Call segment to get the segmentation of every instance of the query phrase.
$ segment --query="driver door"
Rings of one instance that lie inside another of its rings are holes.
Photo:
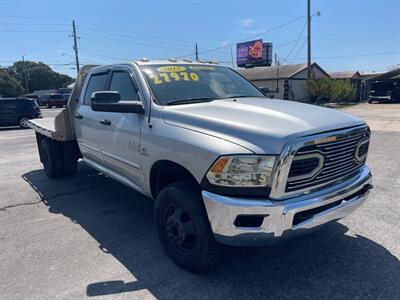
[[[121,180],[129,184],[138,190],[142,190],[145,178],[142,167],[142,159],[145,157],[141,154],[140,147],[141,130],[145,120],[144,114],[135,113],[109,112],[103,112],[103,116],[101,132],[104,142],[101,146],[101,152],[105,167]],[[138,92],[137,85],[134,80],[134,72],[128,68],[113,68],[111,71],[108,90],[119,92],[122,101],[141,101]]]

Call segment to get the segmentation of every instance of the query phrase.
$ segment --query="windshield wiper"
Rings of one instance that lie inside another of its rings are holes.
[[[198,98],[190,98],[179,100],[172,101],[167,103],[166,105],[171,105],[188,104],[195,103],[210,102],[216,99],[212,97],[200,97]]]

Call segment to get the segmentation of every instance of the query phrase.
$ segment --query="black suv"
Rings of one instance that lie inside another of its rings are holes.
[[[30,119],[41,118],[42,116],[40,109],[36,101],[31,99],[25,98],[0,98],[0,126],[7,126],[18,125],[24,128],[28,127],[27,121]]]
[[[378,102],[379,103],[384,102],[391,103],[396,102],[400,102],[400,85],[399,87],[400,82],[394,81],[395,82],[385,81],[376,81],[371,83],[371,86],[370,91],[368,95],[368,103]]]

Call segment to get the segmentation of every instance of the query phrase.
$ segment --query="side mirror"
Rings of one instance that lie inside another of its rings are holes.
[[[264,96],[269,96],[271,94],[271,90],[269,88],[265,87],[260,87],[259,89],[262,93]]]
[[[101,92],[96,92],[92,94],[91,99],[91,106],[94,111],[111,112],[115,112],[136,113],[140,114],[144,113],[144,109],[140,101],[121,101],[121,97],[119,92],[113,91],[99,91]]]

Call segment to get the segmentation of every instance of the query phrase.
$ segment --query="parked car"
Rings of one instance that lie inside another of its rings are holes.
[[[65,93],[61,94],[66,101],[68,102],[70,95],[70,93]]]
[[[23,97],[31,99],[38,101],[39,100],[39,96],[35,94],[25,94],[27,95],[23,95]]]
[[[30,119],[41,118],[42,116],[40,109],[36,101],[32,99],[26,98],[0,98],[0,126],[7,126],[18,125],[23,128],[28,128],[28,123],[26,122]]]
[[[49,108],[53,107],[54,106],[58,107],[62,107],[67,104],[68,100],[69,99],[65,99],[62,95],[58,94],[51,94],[48,100],[47,101],[46,107]]]
[[[38,100],[38,104],[41,106],[46,106],[48,101],[50,97],[50,94],[43,94],[39,96]]]
[[[166,252],[173,261],[187,270],[198,272],[209,270],[216,265],[222,252],[221,244],[248,246],[266,245],[311,231],[323,224],[343,218],[361,206],[368,197],[372,176],[366,162],[371,132],[366,123],[357,117],[338,111],[301,103],[267,98],[251,83],[229,68],[208,63],[170,60],[166,61],[143,60],[124,64],[82,68],[78,77],[71,97],[79,101],[69,101],[67,110],[63,110],[55,118],[29,121],[31,128],[35,129],[40,159],[48,176],[53,177],[75,174],[79,158],[92,167],[155,200],[154,217],[159,237]]]
[[[383,102],[386,103],[391,103],[400,102],[400,94],[399,83],[395,81],[396,82],[381,81],[377,81],[372,83],[371,82],[371,87],[370,91],[368,95],[368,103],[378,102],[379,103]]]
[[[259,87],[259,90],[262,92],[265,97],[270,98],[272,99],[274,95],[274,92],[272,91],[267,87]]]

